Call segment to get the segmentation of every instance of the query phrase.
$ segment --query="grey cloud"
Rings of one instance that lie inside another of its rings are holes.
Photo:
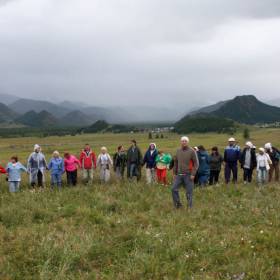
[[[250,0],[244,1],[204,0],[144,0],[140,1],[122,0],[117,1],[81,0],[19,0],[0,7],[0,91],[18,95],[48,99],[54,98],[76,100],[85,99],[95,104],[121,105],[153,103],[152,104],[175,106],[191,100],[195,103],[214,101],[231,97],[236,94],[253,93],[260,97],[264,95],[277,96],[280,84],[277,78],[280,53],[277,47],[279,43],[280,13],[280,4],[274,0],[266,1]]]

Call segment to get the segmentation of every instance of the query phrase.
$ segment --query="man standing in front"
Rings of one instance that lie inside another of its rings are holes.
[[[198,158],[195,151],[189,145],[189,138],[185,136],[181,138],[181,148],[177,150],[176,155],[174,159],[174,173],[175,177],[172,189],[172,194],[174,205],[177,209],[183,207],[180,201],[179,190],[180,186],[183,184],[186,190],[186,195],[188,203],[189,208],[192,208],[192,200],[194,183],[194,179],[199,166]]]
[[[83,180],[85,184],[92,184],[93,182],[93,169],[96,169],[96,156],[94,152],[91,149],[89,144],[86,144],[84,149],[81,153],[80,157],[80,161],[82,169],[83,175]]]

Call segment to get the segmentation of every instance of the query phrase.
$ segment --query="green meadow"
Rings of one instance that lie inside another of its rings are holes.
[[[75,188],[64,187],[61,192],[50,190],[48,181],[45,191],[29,192],[27,175],[23,175],[22,189],[20,193],[10,195],[4,175],[0,176],[0,280],[21,279],[185,279],[233,279],[237,280],[280,279],[280,183],[258,188],[255,184],[244,186],[241,179],[238,186],[225,187],[224,185],[194,190],[194,209],[187,210],[183,188],[180,196],[185,207],[179,210],[173,209],[170,187],[154,186],[146,186],[144,178],[141,183],[117,182],[113,179],[109,185],[100,185],[96,172],[94,186],[79,185]],[[36,142],[41,145],[48,160],[55,149],[63,153],[68,151],[78,156],[84,144],[89,143],[98,155],[101,146],[106,146],[112,155],[115,151],[117,146],[122,144],[128,149],[131,139],[135,138],[144,153],[150,141],[157,142],[158,148],[173,154],[179,144],[179,134],[164,134],[164,138],[149,140],[147,134],[98,134],[60,137],[0,139],[0,163],[4,166],[11,155],[18,155],[20,160],[24,165]],[[191,146],[202,144],[208,149],[215,145],[223,151],[229,136],[221,134],[190,134]],[[280,148],[280,131],[276,129],[256,129],[251,132],[251,139],[257,147],[269,142]],[[241,133],[234,135],[242,147],[245,141]],[[173,175],[169,174],[170,182]]]

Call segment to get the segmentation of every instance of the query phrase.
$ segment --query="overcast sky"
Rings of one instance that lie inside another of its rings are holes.
[[[236,95],[251,93],[263,99],[271,99],[279,97],[280,83],[280,0],[113,0],[0,0],[0,92],[19,96],[53,100],[76,100],[98,105],[157,104],[161,106],[200,102],[207,103],[227,99]]]

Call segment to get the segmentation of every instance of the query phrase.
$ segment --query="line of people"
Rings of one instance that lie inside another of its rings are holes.
[[[164,185],[168,185],[168,170],[173,170],[173,174],[174,178],[173,182],[172,193],[175,207],[181,207],[178,189],[182,184],[186,187],[186,192],[190,208],[192,205],[192,190],[195,185],[204,186],[209,185],[219,184],[220,173],[224,164],[225,183],[229,184],[232,176],[233,183],[237,183],[238,179],[238,168],[239,162],[243,172],[244,185],[252,182],[253,172],[256,168],[257,174],[257,182],[261,185],[268,181],[271,182],[274,175],[275,181],[279,182],[279,164],[280,154],[279,150],[270,143],[265,144],[264,148],[260,147],[257,154],[256,148],[251,142],[247,142],[242,151],[233,137],[229,139],[223,155],[219,151],[218,147],[213,147],[209,155],[207,151],[202,145],[193,148],[189,146],[189,137],[181,137],[181,147],[177,151],[174,157],[167,153],[157,149],[156,143],[151,143],[143,157],[135,140],[132,140],[130,148],[126,151],[122,144],[118,148],[112,159],[106,147],[102,147],[98,158],[95,154],[90,145],[86,144],[80,155],[79,159],[68,152],[64,153],[63,159],[57,150],[54,153],[48,164],[39,144],[34,146],[34,152],[28,157],[27,168],[19,162],[17,156],[12,157],[6,168],[0,167],[0,173],[6,173],[10,192],[16,192],[19,190],[22,172],[28,172],[30,184],[32,188],[45,186],[45,174],[47,170],[51,173],[51,186],[61,188],[63,174],[66,173],[67,185],[72,186],[77,186],[78,170],[81,168],[83,183],[89,185],[93,184],[94,170],[99,169],[100,182],[105,183],[109,182],[111,177],[111,170],[114,170],[116,177],[120,180],[124,179],[126,169],[127,171],[127,179],[140,181],[142,173],[142,167],[145,167],[147,185],[148,184],[158,183]]]

